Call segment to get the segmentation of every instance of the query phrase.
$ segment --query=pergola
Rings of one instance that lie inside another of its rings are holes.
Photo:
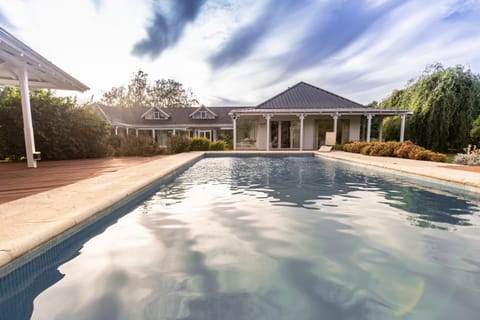
[[[73,90],[83,92],[89,89],[88,87],[65,72],[43,57],[4,29],[0,27],[0,85],[11,86],[18,86],[21,92],[22,110],[26,151],[27,161],[28,168],[36,168],[37,164],[37,157],[39,154],[35,149],[31,112],[29,93],[29,88],[38,89],[42,88],[47,89]]]

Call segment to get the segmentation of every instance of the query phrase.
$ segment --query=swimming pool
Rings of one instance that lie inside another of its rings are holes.
[[[313,157],[255,157],[225,158],[205,158],[162,187],[151,197],[131,207],[112,214],[108,221],[96,225],[55,247],[25,266],[0,280],[0,319],[298,319],[478,319],[480,284],[480,210],[478,200],[405,182],[392,176],[367,172],[363,169]]]

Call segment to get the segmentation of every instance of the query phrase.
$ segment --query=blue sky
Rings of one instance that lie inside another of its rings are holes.
[[[254,105],[300,81],[308,82],[362,103],[384,99],[396,88],[403,88],[408,80],[418,76],[428,64],[439,62],[447,66],[459,64],[468,65],[476,73],[480,73],[480,0],[242,0],[43,0],[0,0],[0,25],[8,30],[50,60],[89,86],[91,91],[78,95],[81,101],[91,98],[99,99],[103,92],[114,86],[125,84],[132,73],[140,68],[148,73],[151,79],[172,78],[191,88],[197,95],[201,103],[209,105]]]

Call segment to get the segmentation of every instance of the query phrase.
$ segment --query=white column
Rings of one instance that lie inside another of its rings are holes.
[[[380,142],[382,142],[383,138],[383,121],[384,119],[385,118],[381,117],[379,123],[378,140]]]
[[[135,129],[135,133],[138,138],[138,129],[139,128]]]
[[[35,152],[35,148],[31,110],[29,93],[28,82],[28,73],[25,68],[19,72],[18,77],[20,86],[22,107],[22,111],[24,131],[25,146],[26,150],[27,162],[27,166],[30,168],[37,168],[37,161],[33,157],[33,153]]]
[[[305,116],[306,115],[302,114],[298,116],[300,120],[300,151],[304,150],[303,149],[304,131],[304,120]]]
[[[152,129],[152,137],[155,142],[155,129]]]
[[[402,114],[401,116],[401,120],[400,137],[400,142],[404,142],[405,125],[406,118],[406,114]]]
[[[115,135],[118,136],[118,126],[115,126]]]
[[[270,149],[270,123],[271,115],[269,114],[264,115],[264,116],[267,121],[266,123],[267,127],[266,147],[266,151],[269,151]]]
[[[129,129],[127,126],[126,128],[126,135],[127,137],[129,133]]]
[[[172,136],[175,136],[176,134],[176,129],[174,128],[172,132]]]
[[[333,130],[335,134],[335,143],[336,145],[337,138],[337,134],[338,120],[339,114],[337,113],[333,115]]]
[[[236,150],[237,140],[237,128],[236,124],[237,116],[233,115],[235,116],[232,116],[233,124],[233,148],[234,152]]]
[[[336,134],[337,130],[338,122],[338,118],[339,116],[337,112],[334,116],[333,114],[333,130]]]
[[[371,138],[371,123],[373,115],[371,114],[367,114],[367,134],[366,141],[369,142],[370,142]]]

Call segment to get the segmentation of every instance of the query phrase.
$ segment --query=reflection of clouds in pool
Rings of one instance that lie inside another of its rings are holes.
[[[336,319],[379,319],[405,317],[415,319],[477,315],[479,311],[475,294],[479,289],[478,277],[480,265],[478,258],[478,209],[475,204],[448,193],[439,194],[389,178],[385,180],[314,158],[297,158],[277,159],[259,158],[203,159],[179,176],[174,182],[163,187],[151,198],[97,236],[87,241],[79,255],[77,246],[63,258],[59,255],[44,284],[35,294],[24,293],[26,304],[35,302],[34,318],[46,315],[53,320],[57,315],[74,319],[97,319],[106,313],[127,319],[317,319],[321,317]],[[2,300],[3,294],[0,299],[0,310],[18,300]],[[44,278],[39,270],[29,281],[33,282]],[[417,228],[415,224],[429,221],[431,228]],[[432,206],[426,210],[416,204],[423,201]],[[432,227],[445,227],[456,232],[446,232]],[[59,268],[65,277],[54,268],[62,263]]]

